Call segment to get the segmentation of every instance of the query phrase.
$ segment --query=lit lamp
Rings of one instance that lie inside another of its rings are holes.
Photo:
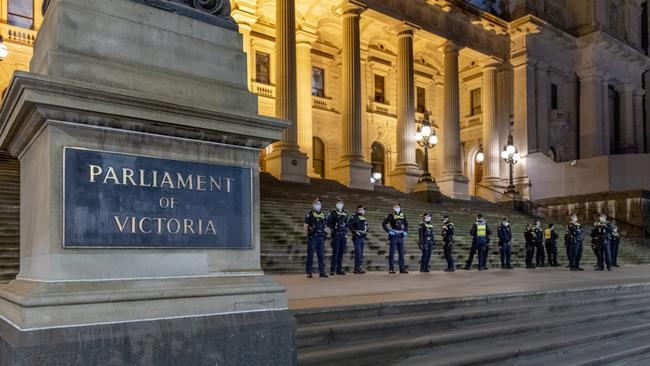
[[[3,59],[7,57],[9,53],[8,47],[4,44],[2,36],[0,36],[0,59]]]
[[[428,165],[429,165],[428,150],[436,146],[438,142],[438,137],[432,127],[429,117],[429,113],[425,111],[423,120],[419,124],[415,137],[416,143],[424,149],[424,170],[422,175],[417,182],[435,182],[435,181],[429,172]]]
[[[373,172],[370,179],[371,183],[376,183],[381,182],[382,174],[383,173],[377,172]]]
[[[517,194],[519,193],[516,187],[513,182],[513,169],[514,165],[520,161],[521,157],[516,147],[513,142],[513,138],[512,133],[509,133],[507,145],[502,149],[501,156],[504,161],[509,165],[509,184],[504,192],[506,194]]]
[[[484,154],[482,144],[479,148],[479,150],[476,156],[476,161],[479,163],[483,163],[484,159],[485,159],[485,155]]]

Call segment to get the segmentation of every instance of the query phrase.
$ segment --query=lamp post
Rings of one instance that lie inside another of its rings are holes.
[[[433,128],[429,119],[429,113],[425,111],[423,120],[419,124],[415,137],[416,143],[424,149],[424,170],[422,175],[417,182],[427,182],[436,183],[429,171],[429,165],[428,150],[436,146],[438,142],[438,138]]]
[[[516,147],[513,142],[513,137],[511,132],[508,136],[508,141],[506,147],[505,145],[501,154],[502,159],[509,165],[509,184],[506,188],[504,192],[506,194],[519,194],[518,190],[514,184],[513,179],[513,169],[514,165],[520,161],[520,155]]]

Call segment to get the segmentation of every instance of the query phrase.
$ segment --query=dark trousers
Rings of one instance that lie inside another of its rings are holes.
[[[509,268],[512,267],[511,262],[511,246],[510,242],[502,242],[499,247],[500,251],[500,259],[501,267]]]
[[[598,259],[597,266],[599,269],[603,269],[605,266],[609,269],[611,268],[612,262],[611,249],[611,245],[609,241],[605,241],[602,245],[599,245],[599,254],[597,258]]]
[[[527,243],[526,246],[526,268],[530,268],[534,267],[534,261],[535,257],[536,245],[534,244]]]
[[[364,249],[365,243],[365,238],[363,237],[355,237],[353,240],[354,247],[355,253],[355,258],[354,271],[360,271],[362,266]]]
[[[545,244],[548,258],[548,262],[550,266],[556,266],[558,265],[557,256],[557,247],[556,242],[548,241]]]
[[[473,239],[468,258],[466,262],[466,268],[471,268],[475,254],[477,253],[477,248],[478,250],[477,244],[475,239]]]
[[[389,271],[394,271],[394,259],[395,251],[398,250],[398,264],[401,272],[405,271],[404,256],[404,243],[403,236],[399,234],[390,236],[388,264],[389,264]]]
[[[313,271],[313,257],[315,251],[318,259],[319,274],[325,273],[324,255],[324,244],[325,240],[323,236],[318,235],[316,236],[310,236],[308,239],[308,245],[306,265],[306,273],[310,275]]]
[[[537,266],[544,266],[546,261],[545,251],[544,244],[540,242],[536,244],[536,256],[535,261]]]
[[[447,262],[447,269],[454,269],[453,247],[453,243],[445,243],[443,249],[445,258]]]
[[[581,244],[569,244],[567,248],[569,263],[570,268],[571,268],[575,269],[580,267],[580,262],[582,255],[583,245]]]
[[[423,243],[422,246],[422,254],[421,258],[420,271],[428,271],[429,269],[429,265],[432,254],[433,248],[433,243]]]
[[[618,253],[620,241],[618,240],[612,240],[611,243],[611,255],[612,265],[616,265],[617,267],[618,263],[617,261],[618,259]]]
[[[347,239],[345,235],[339,234],[333,234],[331,243],[332,249],[332,254],[330,272],[343,272],[343,268],[342,263],[344,252],[346,248],[347,244]]]
[[[483,238],[478,238],[477,237],[476,242],[478,257],[478,262],[479,269],[487,268],[487,263],[488,251],[489,249],[487,241]]]

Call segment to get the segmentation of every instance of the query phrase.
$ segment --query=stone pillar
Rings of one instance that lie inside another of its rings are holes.
[[[444,113],[442,145],[443,149],[443,175],[437,180],[441,190],[447,196],[458,199],[469,199],[468,180],[463,174],[461,157],[460,132],[459,72],[458,59],[460,47],[449,40],[443,47],[444,57]]]
[[[251,33],[253,24],[255,24],[257,20],[257,16],[255,15],[256,5],[255,3],[250,3],[246,1],[239,1],[236,8],[232,10],[231,16],[235,19],[239,27],[239,31],[242,35],[243,39],[243,49],[247,56],[247,68],[248,72],[247,77],[247,83],[248,87],[252,92],[251,84],[252,78],[251,78],[255,65],[254,55],[252,53],[252,44]]]
[[[415,88],[413,54],[413,48],[414,28],[404,25],[398,28],[397,82],[397,128],[396,132],[397,144],[397,160],[395,170],[391,172],[391,183],[398,189],[404,192],[410,192],[415,186],[421,173],[418,168],[415,156],[416,145],[414,136],[416,132],[415,119]]]
[[[549,143],[549,95],[548,64],[541,62],[537,62],[536,67],[536,77],[535,81],[536,87],[536,122],[537,146],[533,147],[529,145],[529,149],[544,153],[548,152],[550,146]]]
[[[297,78],[297,90],[298,142],[301,152],[308,156],[307,169],[308,175],[312,177],[316,177],[313,168],[313,145],[312,114],[312,65],[311,54],[312,44],[317,38],[316,33],[302,29],[297,32],[297,68],[296,72]]]
[[[495,190],[500,182],[500,133],[498,123],[497,88],[497,69],[500,62],[494,58],[483,62],[482,104],[483,148],[485,159],[483,163],[483,178],[480,185],[486,186]],[[479,194],[487,199],[494,200],[494,192],[490,190],[483,190],[479,189]]]
[[[602,128],[602,154],[607,156],[610,152],[611,146],[611,127],[612,121],[610,121],[609,98],[609,79],[607,75],[603,74],[601,82],[602,87],[601,94],[601,100],[600,104],[602,108],[602,123],[600,128]]]
[[[289,121],[291,125],[284,132],[281,141],[272,145],[271,151],[267,155],[266,167],[268,171],[278,179],[299,182],[310,182],[307,173],[307,156],[300,151],[298,143],[296,64],[296,37],[295,14],[295,0],[277,0],[276,5],[276,97],[275,104],[277,117]]]
[[[435,79],[435,104],[434,115],[436,116],[434,120],[435,124],[440,128],[436,131],[440,140],[444,134],[444,126],[442,121],[444,120],[444,78],[439,74]],[[443,170],[444,152],[440,141],[439,143],[432,151],[435,158],[436,165],[434,169],[432,169],[432,175],[435,177],[441,174]]]
[[[536,146],[536,135],[535,122],[536,113],[535,84],[535,60],[524,56],[520,56],[511,60],[513,68],[514,106],[513,104],[514,114],[513,137],[515,146],[517,147],[522,159],[515,167],[514,176],[514,183],[523,197],[528,197],[529,179],[527,173],[527,163],[526,158],[529,151],[529,146]]]
[[[603,155],[603,146],[603,109],[601,105],[602,101],[602,74],[593,69],[589,69],[578,73],[580,80],[580,119],[579,123],[580,139],[580,159]]]
[[[645,91],[639,88],[634,90],[634,99],[633,103],[634,107],[634,122],[635,148],[636,148],[635,152],[640,153],[644,153],[644,125],[643,110],[643,106]]]
[[[620,97],[620,113],[621,129],[620,133],[622,144],[620,152],[625,153],[634,153],[636,140],[635,136],[634,109],[634,93],[635,89],[633,85],[629,84],[624,84],[620,89],[619,93]]]
[[[342,3],[339,9],[342,15],[342,70],[341,81],[342,87],[341,100],[342,134],[341,158],[339,163],[334,169],[334,173],[338,180],[349,187],[372,190],[374,186],[370,183],[371,165],[363,160],[362,99],[361,73],[360,20],[361,14],[366,8],[352,1]]]

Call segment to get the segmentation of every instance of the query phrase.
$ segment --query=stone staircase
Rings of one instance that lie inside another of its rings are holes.
[[[310,184],[282,182],[265,173],[261,175],[261,208],[262,268],[266,271],[277,273],[303,273],[306,254],[306,239],[303,233],[303,220],[314,198],[321,197],[325,211],[332,210],[338,196],[343,199],[349,212],[353,212],[358,204],[365,205],[371,230],[369,234],[364,255],[366,270],[387,271],[387,237],[380,224],[391,210],[394,202],[400,202],[411,226],[411,233],[406,239],[406,250],[407,266],[412,270],[419,269],[420,252],[417,246],[417,226],[421,220],[420,216],[425,210],[431,212],[434,224],[439,225],[443,214],[451,215],[456,227],[456,237],[455,255],[457,267],[464,266],[471,244],[471,238],[468,233],[477,213],[483,213],[494,233],[490,248],[489,267],[500,267],[496,230],[503,216],[510,217],[513,233],[513,264],[521,268],[525,262],[525,253],[523,232],[527,223],[534,219],[526,215],[483,200],[462,201],[445,198],[440,204],[427,203],[414,196],[386,187],[377,186],[374,192],[350,189],[332,180],[312,179]],[[622,263],[650,263],[650,251],[623,243],[620,255]],[[432,269],[437,270],[447,268],[439,242],[435,248],[431,264]],[[348,247],[344,261],[345,271],[350,271],[353,264],[354,253],[352,243],[348,239]],[[583,259],[586,268],[596,261],[586,242]],[[559,244],[559,262],[568,263],[564,254],[563,240]],[[565,223],[556,226],[562,239],[564,234]],[[332,253],[328,241],[326,247],[326,254]]]
[[[493,295],[471,298],[433,300],[300,310],[294,311],[298,324],[298,356],[300,366],[317,365],[395,365],[399,366],[468,365],[650,365],[650,284],[633,284],[571,290],[502,295]]]
[[[19,189],[20,185],[19,162],[5,152],[0,152],[0,283],[14,279],[19,269]]]

